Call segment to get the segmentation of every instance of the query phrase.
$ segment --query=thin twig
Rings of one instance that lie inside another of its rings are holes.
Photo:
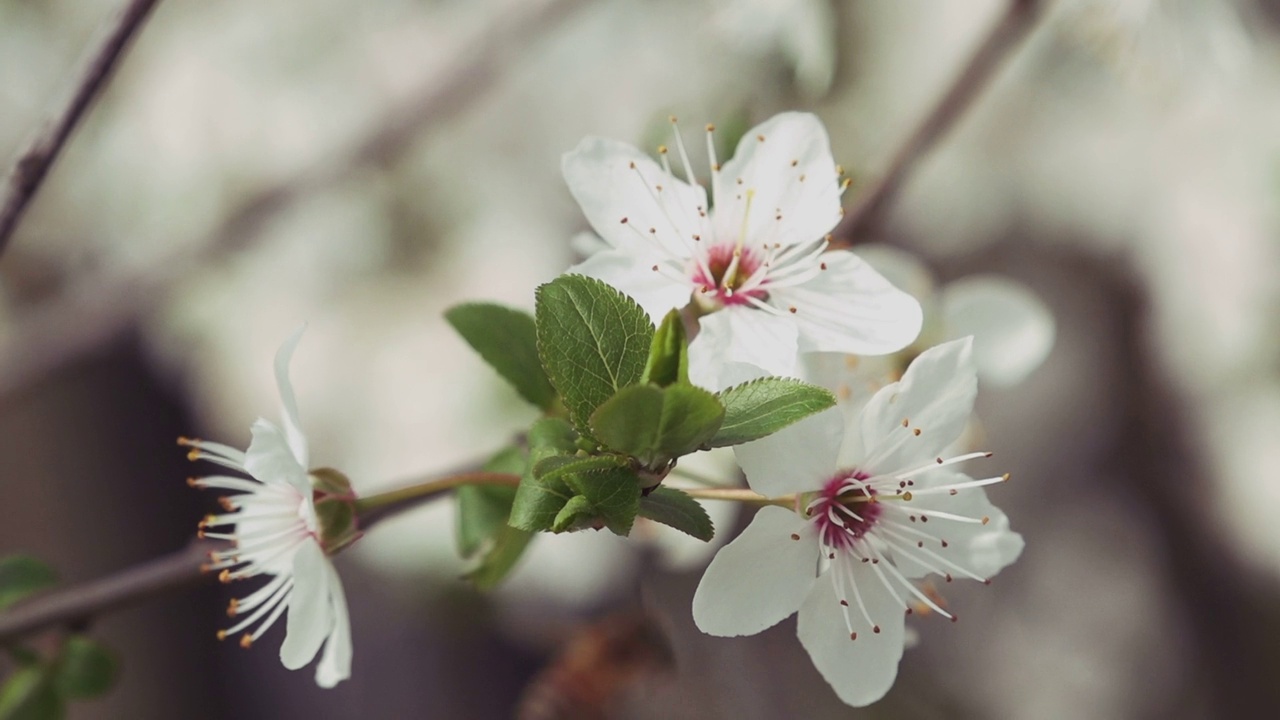
[[[68,361],[120,336],[141,316],[159,304],[168,292],[195,267],[206,267],[219,254],[252,246],[267,220],[304,199],[338,184],[360,169],[391,161],[401,149],[419,137],[424,129],[469,109],[502,76],[503,70],[576,9],[586,4],[586,0],[546,0],[519,4],[495,24],[459,46],[464,48],[448,69],[436,75],[408,99],[371,125],[374,130],[344,151],[296,175],[261,189],[230,212],[218,226],[198,241],[152,259],[147,268],[100,275],[19,315],[8,329],[6,340],[0,346],[0,396],[32,383]]]
[[[184,549],[106,577],[34,597],[11,610],[0,614],[0,645],[44,629],[56,626],[73,626],[110,610],[129,605],[162,593],[188,586],[206,578],[211,579],[217,575],[201,571],[201,565],[208,561],[208,553],[221,545],[208,540],[194,542]]]
[[[864,235],[879,219],[888,200],[895,194],[917,163],[958,121],[984,91],[1012,53],[1028,35],[1040,13],[1042,0],[1011,0],[1008,9],[995,24],[948,88],[920,124],[895,151],[883,173],[857,194],[853,207],[833,232],[837,242],[847,243]]]
[[[515,474],[488,472],[474,469],[444,476],[438,479],[413,483],[403,487],[356,500],[356,510],[361,531],[366,532],[376,524],[432,500],[465,485],[504,486],[514,488],[520,484],[520,476]]]
[[[158,0],[131,0],[112,23],[100,43],[91,54],[69,101],[56,116],[19,154],[9,175],[0,204],[0,253],[4,252],[26,208],[37,192],[47,174],[74,130],[106,83],[133,38],[140,30]]]

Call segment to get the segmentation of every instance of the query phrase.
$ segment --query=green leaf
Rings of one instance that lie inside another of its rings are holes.
[[[576,455],[572,456],[557,456],[546,458],[538,463],[534,470],[534,477],[543,482],[566,479],[571,474],[596,470],[624,467],[629,464],[628,458],[616,455]]]
[[[658,487],[640,500],[639,516],[661,523],[704,541],[709,541],[714,537],[715,529],[708,515],[702,505],[687,494],[679,490],[666,487]]]
[[[709,443],[711,447],[731,446],[762,438],[806,417],[834,406],[837,400],[828,390],[793,379],[769,377],[755,380],[721,391],[717,396],[725,407],[724,420],[718,431]]]
[[[563,480],[540,481],[534,476],[533,469],[539,462],[557,455],[570,455],[575,454],[577,437],[572,427],[565,421],[558,418],[542,418],[534,423],[530,430],[528,438],[530,453],[528,466],[523,475],[512,506],[508,523],[513,527],[532,532],[549,530],[561,508],[576,494]]]
[[[101,645],[82,635],[72,635],[67,639],[54,670],[53,684],[64,698],[85,699],[102,695],[110,689],[116,677],[116,662],[112,654]]]
[[[508,520],[517,492],[517,488],[488,485],[464,485],[456,491],[458,517],[457,540],[459,553],[463,558],[471,557],[481,549],[486,541],[492,538],[501,530],[508,527]]]
[[[57,574],[48,566],[32,557],[23,555],[16,555],[0,559],[0,610],[6,608],[24,597],[57,584]]]
[[[575,524],[580,518],[594,516],[594,509],[591,503],[585,496],[576,495],[564,505],[555,518],[551,528],[553,532],[560,533],[574,528]]]
[[[637,382],[643,373],[653,333],[653,327],[645,311],[631,299],[605,283],[578,275],[565,275],[538,288],[536,295],[536,322],[538,351],[544,367],[578,428],[586,433],[592,412],[622,388]]]
[[[543,370],[538,351],[536,326],[533,318],[527,313],[491,303],[469,303],[452,307],[445,314],[445,318],[462,337],[527,401],[545,411],[552,410],[557,396],[555,389]]]
[[[508,520],[517,490],[511,487],[492,485],[464,485],[456,490],[457,506],[457,542],[460,555],[465,558],[472,556],[481,549],[484,543],[508,527]],[[485,464],[484,470],[489,472],[522,474],[525,468],[525,456],[521,449],[512,447],[501,451]]]
[[[493,589],[512,570],[527,548],[533,536],[531,532],[508,526],[505,526],[494,535],[492,547],[485,553],[478,566],[466,574],[466,578],[473,582],[478,589],[485,590]]]
[[[648,358],[640,382],[664,387],[677,383],[688,384],[688,347],[683,320],[678,310],[673,309],[666,316],[653,337]]]
[[[669,460],[694,451],[709,441],[719,430],[725,412],[716,396],[709,392],[691,385],[679,384],[664,388],[648,385],[634,385],[621,390],[598,409],[591,417],[592,431],[608,448],[637,457],[646,467],[653,468]]]
[[[12,674],[0,689],[0,720],[58,720],[65,716],[65,705],[51,682],[46,668],[42,666],[33,666],[20,669]]]
[[[592,510],[613,533],[622,536],[628,535],[638,512],[641,492],[637,476],[630,470],[618,468],[574,475],[570,477],[570,485],[589,501]]]

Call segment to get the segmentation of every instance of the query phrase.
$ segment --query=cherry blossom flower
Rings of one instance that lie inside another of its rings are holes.
[[[838,352],[874,355],[896,351],[911,342],[921,329],[921,310],[915,299],[897,289],[853,253],[844,250],[828,251],[829,233],[842,216],[840,197],[847,184],[833,160],[822,122],[811,114],[782,113],[746,133],[731,160],[721,166],[715,158],[712,126],[707,127],[711,198],[696,180],[679,132],[674,143],[684,168],[684,181],[672,175],[666,148],[659,148],[661,166],[629,144],[588,136],[561,163],[567,185],[592,226],[608,247],[569,270],[598,278],[629,294],[655,318],[692,302],[701,314],[700,330],[690,347],[690,379],[705,387],[720,388],[719,373],[725,363],[746,363],[777,375],[794,375],[799,353]]]
[[[336,474],[333,470],[307,471],[308,444],[300,429],[295,397],[288,376],[289,361],[303,333],[301,328],[278,350],[274,367],[284,412],[281,425],[260,418],[252,425],[252,441],[245,452],[222,444],[182,438],[179,443],[191,447],[189,459],[209,461],[249,477],[222,475],[190,479],[191,486],[237,492],[219,499],[225,513],[208,516],[200,522],[199,536],[231,542],[231,549],[213,552],[205,569],[218,572],[223,582],[266,576],[267,582],[256,590],[231,601],[226,614],[236,622],[218,633],[219,640],[241,633],[240,644],[247,649],[287,612],[286,636],[279,655],[285,668],[298,669],[310,663],[324,644],[324,650],[316,670],[316,683],[329,688],[350,676],[352,645],[347,605],[341,582],[328,555],[355,538],[348,532],[335,542],[326,537],[317,504],[353,501],[348,484],[345,492],[330,493]]]
[[[1008,480],[1008,474],[975,480],[955,469],[956,464],[990,455],[976,452],[944,459],[940,454],[965,427],[977,392],[969,338],[938,346],[918,356],[899,382],[879,390],[847,432],[841,411],[835,408],[802,421],[770,437],[735,448],[752,490],[772,498],[795,495],[788,507],[764,506],[743,533],[719,552],[706,571],[693,600],[693,616],[699,628],[712,635],[734,636],[758,633],[798,611],[797,635],[823,676],[847,704],[862,706],[881,698],[892,685],[904,647],[904,614],[926,610],[954,619],[924,579],[932,575],[948,582],[957,577],[984,581],[1017,558],[1024,544],[1020,535],[1009,530],[1007,517],[987,500],[983,487]]]

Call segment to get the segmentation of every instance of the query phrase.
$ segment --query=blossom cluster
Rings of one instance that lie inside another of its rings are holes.
[[[710,198],[694,176],[678,129],[674,141],[685,170],[683,180],[673,175],[663,147],[660,166],[629,145],[589,137],[563,159],[564,178],[606,247],[572,270],[601,278],[635,298],[656,317],[688,304],[700,313],[698,334],[689,347],[691,375],[697,383],[717,390],[752,374],[804,375],[840,391],[843,408],[824,411],[766,438],[734,447],[751,489],[777,501],[759,510],[745,532],[717,553],[698,587],[692,610],[698,628],[712,635],[753,635],[798,611],[798,636],[819,670],[846,703],[863,706],[880,698],[892,684],[904,646],[904,617],[918,610],[953,617],[920,581],[928,577],[987,580],[1019,555],[1023,541],[984,494],[983,487],[1008,480],[1007,473],[974,480],[959,469],[961,463],[989,456],[986,452],[951,452],[970,420],[977,388],[973,339],[967,336],[916,352],[910,364],[866,377],[901,376],[873,393],[864,384],[820,369],[838,355],[844,368],[857,367],[856,356],[892,357],[917,341],[923,326],[922,305],[851,250],[831,248],[831,233],[843,215],[839,197],[849,183],[833,159],[824,127],[814,115],[785,112],[744,134],[731,161],[716,163],[712,126],[707,126]],[[984,352],[988,366],[1008,367],[1008,353],[1028,355],[1007,377],[1037,364],[1048,349],[1042,332]],[[1040,310],[1034,300],[1007,303],[1007,294],[967,317],[1026,316]],[[1007,322],[977,331],[997,338]],[[1033,335],[1047,323],[1027,321]]]
[[[467,341],[543,415],[522,445],[493,462],[520,482],[483,496],[460,491],[458,502],[505,508],[499,520],[463,530],[460,550],[484,555],[476,584],[493,584],[513,566],[535,533],[605,528],[626,536],[638,520],[667,524],[705,542],[714,534],[707,512],[688,494],[662,484],[683,456],[730,446],[760,509],[744,532],[714,555],[693,599],[692,616],[701,631],[724,636],[754,634],[796,613],[800,641],[841,699],[854,706],[874,702],[891,687],[905,644],[907,615],[929,613],[955,619],[929,581],[965,578],[984,582],[1018,557],[1023,542],[983,489],[1008,480],[1008,473],[971,478],[960,467],[991,455],[964,446],[981,372],[1013,383],[1043,359],[1053,338],[1051,319],[1028,291],[982,280],[942,302],[913,284],[889,251],[871,252],[872,261],[832,244],[849,181],[833,159],[826,130],[813,114],[783,113],[747,132],[724,165],[716,157],[715,127],[706,126],[707,173],[700,182],[678,129],[654,159],[628,144],[588,137],[563,157],[563,177],[596,234],[593,253],[560,279],[539,289],[537,318],[498,306],[462,305],[446,315]],[[282,425],[257,420],[248,451],[185,438],[193,459],[209,460],[237,474],[192,479],[192,485],[237,493],[220,500],[225,511],[200,522],[200,536],[225,543],[206,566],[227,582],[262,576],[266,583],[228,606],[233,625],[218,636],[238,635],[246,648],[288,613],[281,662],[291,669],[306,665],[323,649],[315,680],[328,688],[350,675],[352,645],[345,596],[330,556],[359,537],[359,508],[347,480],[336,471],[311,468],[287,369],[301,331],[279,350],[275,369],[284,412]]]

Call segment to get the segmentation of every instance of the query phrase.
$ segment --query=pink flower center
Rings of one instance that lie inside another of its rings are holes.
[[[693,273],[693,281],[702,288],[701,292],[710,300],[714,300],[722,305],[747,304],[749,296],[760,300],[766,300],[769,294],[758,286],[744,292],[738,292],[760,267],[761,259],[751,248],[742,247],[735,267],[734,259],[737,246],[733,243],[722,243],[709,248],[705,262],[705,269],[701,266],[695,266]]]
[[[817,526],[820,540],[824,546],[837,550],[847,549],[870,530],[880,516],[883,507],[874,498],[877,492],[865,482],[870,476],[860,471],[851,470],[841,472],[828,480],[808,507],[808,515]]]

